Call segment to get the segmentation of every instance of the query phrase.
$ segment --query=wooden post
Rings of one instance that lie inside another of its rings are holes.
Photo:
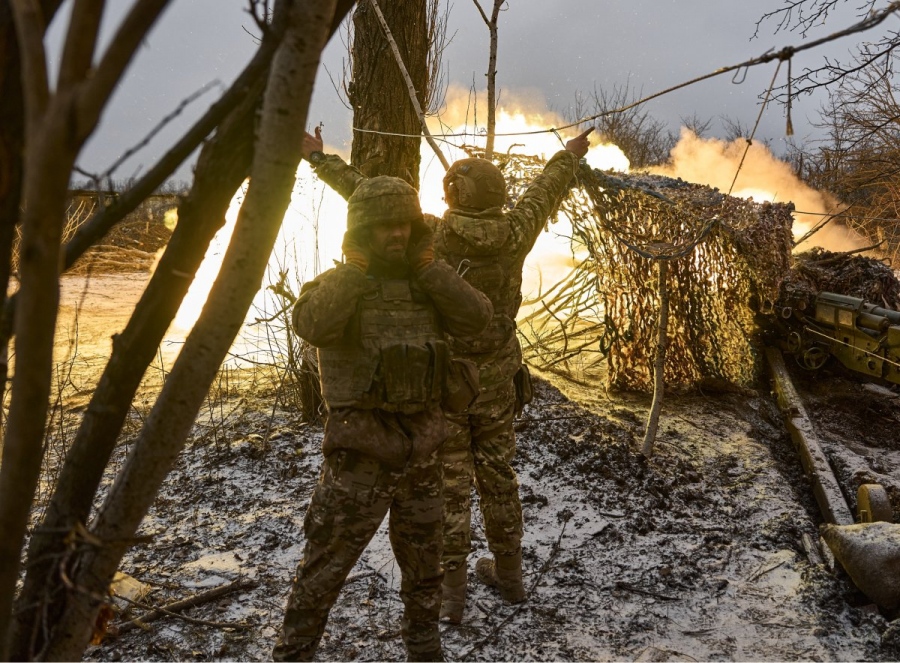
[[[668,260],[664,259],[657,259],[658,275],[658,290],[660,298],[660,305],[656,354],[654,365],[654,393],[641,452],[645,458],[651,457],[656,436],[664,391],[664,368],[667,344],[668,311],[669,299],[666,283],[667,282]]]
[[[804,468],[812,483],[814,496],[826,521],[838,525],[854,525],[854,517],[846,501],[836,478],[820,445],[812,424],[788,373],[781,351],[767,346],[766,355],[772,374],[776,394],[786,425],[797,448]]]

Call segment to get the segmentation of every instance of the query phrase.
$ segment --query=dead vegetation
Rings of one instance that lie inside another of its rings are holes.
[[[790,270],[792,205],[760,203],[727,196],[714,189],[653,174],[612,175],[582,168],[577,188],[560,209],[570,220],[576,255],[581,261],[568,280],[546,293],[540,306],[524,320],[527,358],[542,368],[580,371],[608,363],[607,386],[616,389],[649,391],[652,386],[660,297],[655,266],[660,259],[668,262],[669,338],[664,373],[667,385],[692,388],[704,380],[722,380],[745,388],[757,383],[762,376],[761,347],[755,315],[771,310],[778,298],[781,285]],[[529,181],[536,168],[530,162],[511,159],[507,167],[516,172],[515,182]]]

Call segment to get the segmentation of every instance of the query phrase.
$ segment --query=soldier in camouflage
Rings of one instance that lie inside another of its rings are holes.
[[[398,178],[375,177],[360,185],[350,198],[343,250],[346,261],[303,286],[292,316],[295,332],[318,349],[322,393],[328,410],[323,443],[324,463],[304,521],[305,549],[290,591],[282,632],[272,654],[275,660],[312,660],[344,580],[389,511],[389,538],[402,575],[400,593],[404,606],[401,629],[410,660],[443,660],[438,629],[442,573],[442,468],[438,452],[448,433],[441,405],[449,362],[446,333],[465,336],[482,332],[492,317],[491,302],[443,262],[434,261],[432,231],[424,224],[416,190]]]
[[[524,600],[521,544],[523,523],[517,476],[510,464],[515,452],[513,420],[531,386],[523,360],[514,322],[520,305],[523,264],[550,215],[565,195],[582,157],[588,152],[590,129],[567,142],[564,150],[558,151],[509,212],[503,210],[507,202],[506,181],[497,167],[484,159],[463,159],[452,164],[444,179],[445,199],[449,207],[441,220],[426,214],[424,219],[435,229],[435,253],[491,299],[495,314],[486,331],[476,337],[453,336],[449,341],[452,355],[472,360],[478,365],[481,393],[464,414],[448,414],[450,436],[443,449],[445,510],[443,563],[445,571],[441,617],[452,623],[460,623],[464,612],[467,583],[467,558],[471,548],[471,488],[473,480],[479,494],[487,541],[494,558],[478,559],[475,573],[484,583],[497,587],[503,599],[513,604]],[[346,198],[367,178],[337,156],[323,154],[319,128],[314,135],[306,135],[303,152],[318,176]]]

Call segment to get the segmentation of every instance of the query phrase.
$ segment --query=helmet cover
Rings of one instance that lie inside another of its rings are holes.
[[[452,208],[465,208],[481,210],[504,205],[506,201],[506,181],[500,169],[489,160],[478,158],[466,158],[455,162],[448,170],[443,180],[446,203]]]

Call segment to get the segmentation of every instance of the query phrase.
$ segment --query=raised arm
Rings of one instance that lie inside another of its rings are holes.
[[[461,337],[476,336],[485,330],[493,315],[493,307],[488,297],[465,281],[455,270],[441,260],[436,260],[417,273],[417,280],[424,291],[430,296],[442,318],[447,332],[452,336]]]
[[[306,132],[300,154],[310,163],[318,177],[345,199],[349,198],[361,182],[367,179],[361,172],[336,155],[324,154],[322,150],[324,146],[321,134],[321,129],[317,126],[314,130],[314,136]]]
[[[527,188],[518,201],[514,209],[507,213],[513,238],[514,250],[521,254],[522,260],[528,254],[552,212],[567,194],[569,184],[577,170],[580,159],[585,156],[589,148],[588,135],[593,131],[592,127],[566,143],[565,149],[558,152],[549,160],[543,171]]]

